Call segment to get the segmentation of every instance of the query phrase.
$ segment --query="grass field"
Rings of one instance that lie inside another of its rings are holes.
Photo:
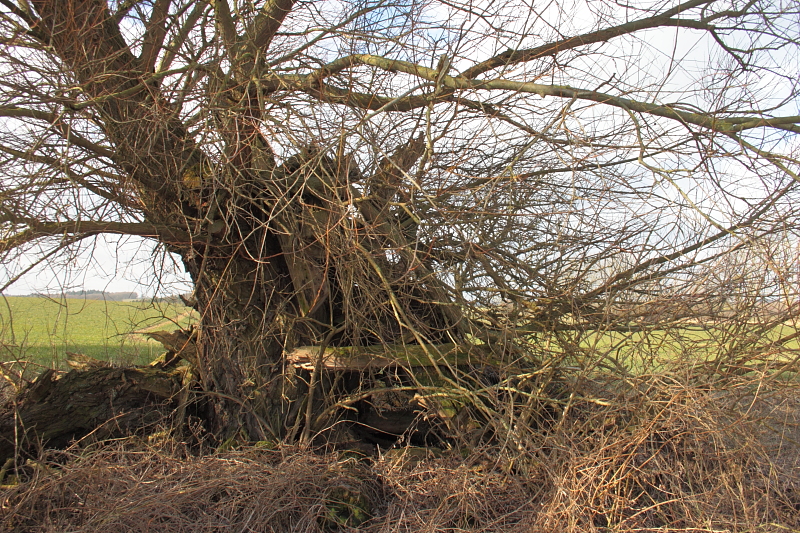
[[[57,300],[43,297],[9,297],[0,297],[0,361],[23,361],[48,367],[65,368],[66,352],[80,353],[94,358],[112,361],[116,364],[147,364],[164,351],[160,344],[137,333],[146,330],[169,330],[187,326],[197,320],[197,315],[184,305],[170,303],[155,303],[149,300],[125,301],[70,299]],[[680,361],[712,365],[721,360],[756,357],[770,357],[782,352],[779,358],[783,359],[800,351],[796,324],[783,324],[763,330],[752,324],[688,324],[663,330],[640,332],[587,331],[572,340],[577,350],[566,350],[550,337],[533,339],[533,343],[556,359],[568,358],[563,362],[586,368],[599,364],[626,370],[635,374],[663,369],[671,363]]]
[[[39,297],[8,297],[0,298],[0,360],[5,361],[19,360],[46,366],[63,367],[66,352],[80,353],[97,359],[110,360],[120,364],[147,364],[163,351],[163,346],[134,333],[150,328],[172,330],[178,326],[185,327],[197,319],[184,305],[138,301],[129,302],[74,299],[57,300]]]
[[[798,328],[795,321],[785,323],[762,325],[757,323],[735,322],[723,322],[700,324],[687,324],[661,329],[654,328],[644,332],[590,332],[581,340],[580,345],[588,360],[597,361],[605,360],[613,362],[616,368],[624,368],[636,374],[643,372],[661,371],[678,362],[694,364],[719,365],[727,366],[732,363],[746,365],[769,360],[782,361],[793,360],[800,349],[798,341]]]

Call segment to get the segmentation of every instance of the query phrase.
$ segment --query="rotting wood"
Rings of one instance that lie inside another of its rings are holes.
[[[12,400],[0,407],[0,462],[16,453],[31,453],[40,445],[55,448],[62,448],[91,434],[93,438],[103,439],[127,435],[162,421],[175,407],[177,393],[181,387],[183,372],[179,370],[167,371],[151,368],[93,368],[85,371],[74,370],[62,375],[51,369],[44,372]]]
[[[151,366],[163,369],[167,369],[176,365],[183,359],[193,366],[197,366],[197,332],[192,328],[186,330],[180,329],[173,331],[154,331],[141,333],[144,335],[160,343],[166,348],[167,352],[151,363]]]

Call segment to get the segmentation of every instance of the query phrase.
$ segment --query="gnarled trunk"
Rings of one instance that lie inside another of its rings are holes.
[[[283,433],[284,416],[288,407],[281,393],[281,379],[284,371],[282,357],[286,336],[281,307],[286,303],[279,288],[287,286],[287,278],[268,263],[250,260],[235,255],[230,257],[206,259],[206,263],[200,262],[201,271],[197,273],[195,294],[201,319],[197,342],[199,347],[198,370],[201,383],[213,407],[214,433],[227,437],[241,430],[245,430],[247,438],[255,440],[278,437]]]
[[[269,13],[258,47],[230,49],[230,69],[209,69],[187,86],[187,92],[204,87],[203,105],[211,112],[181,122],[186,110],[159,89],[164,78],[151,76],[156,56],[148,52],[138,58],[128,46],[107,3],[92,0],[34,1],[33,6],[42,18],[36,29],[68,68],[106,139],[117,176],[113,186],[96,192],[122,205],[121,214],[157,231],[155,236],[181,257],[194,282],[196,307],[201,317],[198,339],[198,371],[201,384],[213,408],[214,432],[226,438],[243,429],[248,439],[281,438],[294,429],[299,400],[289,395],[284,354],[294,346],[352,345],[447,342],[463,338],[460,313],[433,273],[432,260],[419,252],[418,223],[408,178],[411,169],[427,150],[423,135],[416,135],[373,164],[367,177],[341,144],[334,154],[309,145],[279,163],[265,124],[264,99],[279,88],[250,83],[265,74],[262,53],[288,10]],[[213,135],[194,129],[195,119],[209,122]],[[163,31],[143,37],[147,43],[156,42]],[[213,3],[224,19],[227,3]]]
[[[411,252],[417,229],[412,217],[389,205],[397,192],[398,172],[404,172],[420,154],[422,142],[413,138],[370,180],[364,180],[345,158],[336,159],[312,150],[302,151],[276,168],[266,163],[261,170],[217,169],[217,174],[201,166],[184,205],[204,206],[207,238],[188,247],[176,247],[195,283],[196,307],[201,317],[198,366],[202,385],[214,406],[215,433],[228,436],[243,429],[249,439],[281,438],[296,430],[299,398],[286,392],[296,386],[288,382],[284,355],[297,346],[359,346],[377,344],[453,342],[463,338],[460,311],[447,303],[450,299],[424,260]],[[269,159],[252,150],[249,161]],[[247,185],[222,187],[228,183]]]

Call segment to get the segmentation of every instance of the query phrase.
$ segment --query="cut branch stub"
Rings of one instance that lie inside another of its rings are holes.
[[[159,342],[167,349],[167,353],[161,360],[157,361],[160,367],[165,368],[172,366],[177,363],[180,358],[185,360],[192,365],[197,366],[197,355],[196,334],[194,330],[187,331],[180,329],[173,331],[156,331],[143,333],[144,335]]]

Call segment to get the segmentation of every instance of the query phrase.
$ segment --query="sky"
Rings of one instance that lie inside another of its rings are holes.
[[[135,292],[141,297],[165,296],[189,293],[192,289],[190,278],[184,271],[178,257],[155,248],[154,242],[140,237],[107,235],[92,239],[87,239],[81,252],[72,257],[61,257],[26,274],[3,293],[7,295],[26,295],[35,293],[56,294],[68,291],[87,290],[100,290],[108,292]]]
[[[136,292],[141,295],[154,296],[191,292],[191,284],[177,257],[160,252],[155,253],[152,241],[136,237],[105,236],[88,243],[80,254],[74,257],[64,258],[50,266],[33,269],[4,293],[8,294],[53,293],[70,290],[103,290],[111,292]],[[648,43],[664,55],[665,67],[670,56],[694,62],[708,50],[708,43],[685,31],[670,30],[649,33]],[[581,18],[577,15],[570,21],[574,24]],[[598,69],[600,65],[595,64],[587,67]],[[454,65],[458,70],[467,65]],[[64,269],[65,260],[70,268]],[[653,62],[658,61],[658,57],[653,57]],[[795,109],[785,114],[794,114]],[[614,65],[602,66],[610,68]]]

